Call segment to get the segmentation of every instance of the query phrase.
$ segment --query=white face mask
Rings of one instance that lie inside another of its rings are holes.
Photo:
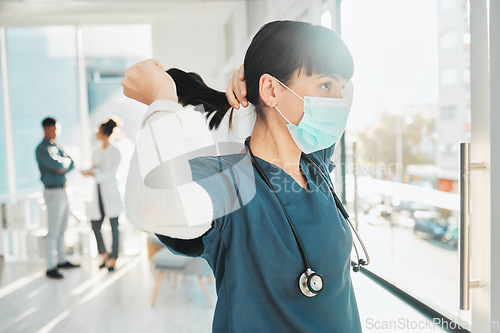
[[[345,129],[350,106],[352,99],[352,90],[353,92],[352,82],[343,92],[343,96],[350,96],[350,98],[329,98],[305,96],[304,99],[280,81],[275,79],[287,89],[304,102],[303,110],[304,114],[298,126],[291,123],[281,112],[275,105],[275,108],[287,122],[287,127],[294,141],[301,151],[307,154],[330,147],[332,145],[340,139]]]
[[[349,112],[352,104],[354,87],[352,81],[350,80],[348,80],[342,87],[341,91],[342,97],[348,100],[349,100],[349,106],[348,104]]]

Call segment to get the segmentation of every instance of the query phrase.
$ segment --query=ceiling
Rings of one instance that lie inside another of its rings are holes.
[[[0,0],[0,21],[2,25],[41,24],[51,24],[58,23],[100,21],[109,19],[111,23],[118,21],[128,21],[133,22],[150,19],[157,16],[182,15],[212,17],[217,20],[224,8],[237,3],[242,3],[246,1],[216,0]]]

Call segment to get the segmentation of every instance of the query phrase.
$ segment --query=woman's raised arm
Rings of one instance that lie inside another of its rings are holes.
[[[215,91],[191,74],[178,70],[168,74],[157,60],[151,59],[139,63],[128,69],[122,83],[126,96],[149,105],[141,123],[141,130],[137,138],[135,151],[130,164],[125,196],[125,204],[129,221],[138,228],[173,238],[184,239],[192,239],[200,236],[213,227],[211,222],[227,215],[239,207],[240,202],[245,203],[249,201],[242,190],[250,188],[250,198],[255,191],[255,187],[247,185],[249,176],[244,171],[251,170],[251,164],[238,161],[236,167],[221,160],[215,141],[204,113],[192,106],[200,103],[208,108],[218,106],[211,112],[217,112],[219,122],[230,107],[226,102],[224,93]],[[233,168],[241,169],[239,177],[235,177]]]
[[[123,91],[124,95],[147,105],[149,105],[156,100],[165,99],[178,102],[176,87],[175,83],[171,76],[165,72],[162,64],[156,59],[149,59],[138,63],[126,70],[124,79],[122,81]]]

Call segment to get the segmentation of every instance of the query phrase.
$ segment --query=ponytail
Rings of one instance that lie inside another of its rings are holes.
[[[176,85],[178,99],[180,104],[185,105],[189,104],[195,106],[202,104],[207,114],[207,119],[212,117],[209,123],[209,129],[217,129],[228,110],[231,109],[229,126],[231,126],[231,122],[233,109],[227,100],[225,93],[213,89],[207,86],[201,77],[198,73],[190,72],[188,73],[176,68],[171,68],[166,71],[173,79]]]

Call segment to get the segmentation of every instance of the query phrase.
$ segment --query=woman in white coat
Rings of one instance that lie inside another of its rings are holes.
[[[99,254],[102,254],[102,262],[99,268],[105,268],[107,263],[108,271],[113,271],[118,254],[119,244],[119,238],[118,221],[119,215],[124,209],[121,197],[117,186],[117,182],[115,176],[121,159],[120,150],[109,142],[109,138],[117,124],[113,119],[109,119],[108,121],[100,125],[96,134],[96,138],[102,142],[93,152],[93,165],[92,169],[81,172],[85,176],[91,176],[95,178],[96,184],[91,210],[91,218],[92,226],[96,239]],[[112,231],[112,242],[111,253],[108,253],[101,234],[101,228],[105,215],[109,218]]]

